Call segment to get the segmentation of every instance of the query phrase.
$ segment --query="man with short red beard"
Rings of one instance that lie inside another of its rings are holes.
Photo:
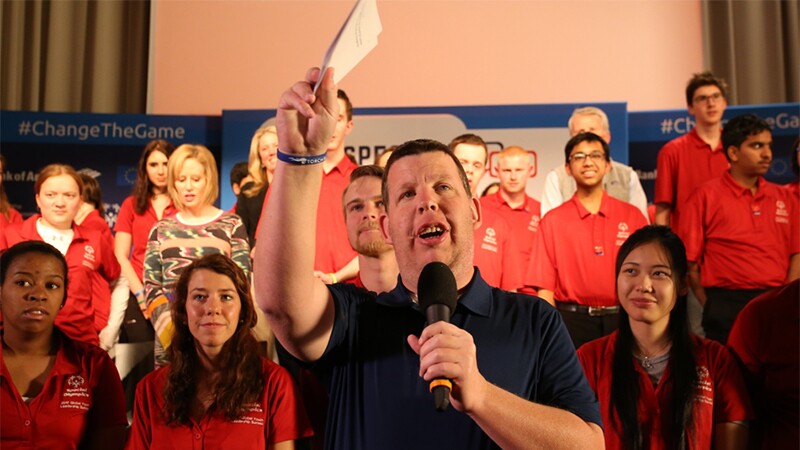
[[[356,168],[350,175],[350,183],[345,190],[342,199],[349,243],[358,254],[359,273],[348,282],[376,293],[387,292],[396,286],[399,272],[393,246],[387,243],[381,232],[379,221],[380,216],[385,213],[381,190],[381,182],[384,172],[382,167],[375,165],[367,165]]]
[[[311,363],[326,382],[330,399],[324,441],[327,449],[437,450],[443,448],[470,450],[541,448],[604,448],[599,409],[558,313],[539,299],[490,287],[473,265],[473,232],[481,223],[480,202],[472,197],[463,167],[447,146],[439,142],[421,139],[400,144],[389,159],[383,179],[382,196],[386,211],[379,219],[383,236],[394,248],[400,274],[396,288],[378,295],[343,283],[326,285],[312,275],[315,242],[313,225],[323,170],[324,151],[338,114],[332,70],[313,69],[283,94],[278,105],[277,124],[281,145],[272,193],[256,252],[255,282],[258,300],[278,340],[299,360]],[[438,321],[428,324],[418,296],[421,275],[430,262],[445,269],[446,280],[430,283],[433,291],[451,283],[455,302],[449,322]],[[448,410],[436,409],[430,383],[437,378],[452,380]]]
[[[576,349],[586,342],[605,336],[617,329],[619,308],[615,288],[615,261],[619,249],[630,234],[647,224],[647,219],[635,206],[612,197],[604,191],[603,178],[610,168],[609,144],[594,132],[579,133],[567,142],[565,152],[567,173],[576,180],[577,190],[571,199],[547,213],[540,221],[525,281],[526,285],[538,289],[538,295],[553,304],[561,313]]]

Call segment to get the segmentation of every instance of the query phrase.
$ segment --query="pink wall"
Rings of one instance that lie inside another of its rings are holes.
[[[633,1],[489,1],[378,1],[383,27],[378,47],[340,83],[358,107],[456,105],[628,101],[630,111],[684,107],[683,89],[691,73],[703,70],[700,1]],[[323,53],[355,1],[196,1],[158,0],[153,2],[153,45],[150,113],[160,114],[220,114],[222,109],[274,108],[281,92],[304,74],[307,67],[320,64]]]

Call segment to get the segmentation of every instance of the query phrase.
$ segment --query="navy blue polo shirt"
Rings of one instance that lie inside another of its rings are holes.
[[[409,334],[419,335],[426,324],[424,316],[400,281],[393,291],[376,296],[351,285],[329,285],[335,304],[335,319],[330,341],[325,352],[314,368],[328,388],[330,396],[325,441],[327,449],[437,449],[490,449],[499,448],[466,414],[456,411],[451,405],[446,412],[436,412],[427,383],[419,375],[419,358],[405,340]],[[558,312],[540,298],[506,292],[487,285],[476,270],[475,275],[459,300],[450,322],[472,334],[476,345],[478,369],[486,380],[512,393],[535,402],[571,411],[585,421],[602,424],[598,404],[586,380],[570,338]]]

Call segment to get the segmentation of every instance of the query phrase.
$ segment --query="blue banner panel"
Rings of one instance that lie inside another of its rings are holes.
[[[96,178],[100,183],[106,211],[105,218],[113,228],[122,201],[130,194],[136,175],[136,166],[144,145],[154,139],[163,139],[174,144],[193,143],[208,146],[219,162],[221,151],[221,120],[219,116],[173,116],[49,113],[0,111],[0,148],[7,161],[3,176],[3,183],[11,203],[26,217],[36,212],[34,183],[39,170],[51,163],[68,164]]]
[[[629,113],[630,165],[637,170],[650,203],[653,199],[656,174],[657,156],[662,146],[671,140],[691,131],[694,126],[694,118],[684,109]],[[735,116],[750,113],[755,114],[767,121],[772,128],[773,142],[773,163],[765,178],[779,184],[786,184],[794,179],[791,168],[791,158],[794,154],[793,143],[800,133],[800,103],[730,106],[726,109],[722,123]]]
[[[534,163],[534,174],[528,183],[528,194],[539,200],[545,175],[556,166],[564,164],[564,146],[569,138],[567,122],[575,108],[592,105],[603,109],[609,117],[612,136],[611,150],[613,158],[622,162],[628,162],[627,107],[626,103],[472,106],[389,108],[355,108],[353,117],[354,128],[346,140],[345,151],[359,164],[373,164],[376,154],[386,148],[412,139],[423,138],[435,139],[447,143],[459,134],[474,133],[479,135],[487,142],[489,149],[488,171],[480,185],[480,190],[497,180],[496,155],[504,147],[517,144],[528,150]],[[221,172],[224,185],[229,186],[229,173],[235,162],[247,161],[252,134],[264,122],[274,123],[275,110],[225,110],[222,115],[224,151]],[[222,207],[228,207],[236,201],[229,189],[222,189]]]

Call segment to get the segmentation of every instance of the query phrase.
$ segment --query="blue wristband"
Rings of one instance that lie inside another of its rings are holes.
[[[326,153],[318,155],[308,156],[293,155],[284,153],[278,149],[277,152],[277,159],[283,162],[294,165],[311,165],[321,163],[325,161],[326,157]]]

